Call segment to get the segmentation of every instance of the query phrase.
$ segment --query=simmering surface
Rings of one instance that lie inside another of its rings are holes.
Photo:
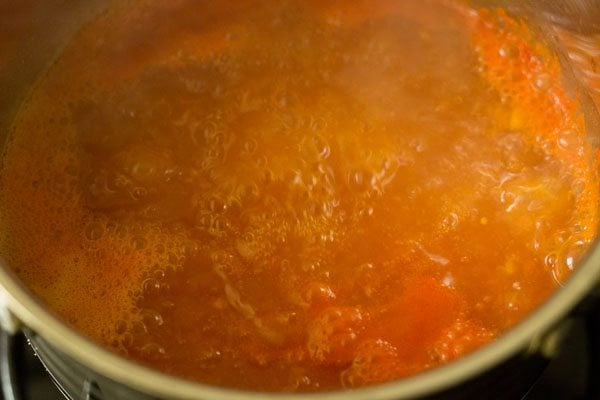
[[[0,197],[2,230],[0,251],[31,290],[65,320],[97,342],[138,361],[173,374],[214,384],[267,391],[309,391],[356,387],[401,377],[447,362],[486,343],[523,318],[565,280],[596,234],[597,185],[594,162],[577,105],[562,89],[557,61],[521,26],[500,12],[473,11],[446,1],[340,0],[122,1],[81,31],[37,86],[17,118],[3,158]]]

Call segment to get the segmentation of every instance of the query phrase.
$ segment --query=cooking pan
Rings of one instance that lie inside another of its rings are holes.
[[[583,304],[597,301],[600,278],[600,243],[596,241],[568,281],[526,319],[492,343],[473,353],[447,365],[398,381],[357,390],[309,394],[271,394],[247,392],[209,386],[173,377],[136,364],[104,349],[85,338],[60,320],[24,288],[5,263],[0,260],[0,325],[7,336],[23,330],[37,354],[66,394],[73,398],[126,400],[147,399],[274,400],[278,399],[313,400],[382,400],[424,398],[516,398],[517,394],[535,375],[557,348],[569,316]],[[70,38],[84,24],[108,6],[109,0],[3,0],[0,4],[0,133],[0,144],[6,138],[12,118],[31,87]],[[572,91],[580,95],[591,144],[600,148],[600,126],[597,111],[600,106],[600,3],[596,0],[497,0],[474,1],[475,6],[489,7],[502,6],[515,16],[526,19],[559,56]]]

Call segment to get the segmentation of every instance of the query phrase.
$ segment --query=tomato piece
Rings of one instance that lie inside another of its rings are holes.
[[[353,360],[355,353],[355,349],[365,324],[365,317],[359,308],[353,307],[329,307],[324,310],[309,324],[308,331],[308,349],[311,358],[323,364],[339,364],[348,363]]]
[[[418,355],[419,350],[434,342],[442,333],[444,329],[451,325],[457,316],[459,299],[452,289],[443,286],[431,277],[418,280],[409,286],[399,298],[384,310],[375,315],[369,329],[365,336],[374,339],[382,339],[396,347],[398,356],[412,358]]]

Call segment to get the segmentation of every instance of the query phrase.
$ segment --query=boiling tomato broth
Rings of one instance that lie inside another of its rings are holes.
[[[170,374],[215,385],[263,391],[317,391],[359,387],[397,379],[445,364],[486,344],[527,316],[567,278],[596,235],[598,194],[596,165],[578,102],[563,87],[559,62],[526,26],[499,10],[478,10],[452,1],[230,0],[157,2],[117,2],[77,35],[35,87],[16,119],[2,159],[0,251],[26,285],[65,321],[96,342],[128,358]]]

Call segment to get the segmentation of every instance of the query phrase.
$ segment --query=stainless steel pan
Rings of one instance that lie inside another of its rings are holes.
[[[490,398],[504,386],[518,386],[518,380],[531,365],[543,366],[543,360],[554,350],[566,317],[585,299],[591,297],[600,280],[600,245],[597,241],[569,281],[528,318],[488,346],[451,364],[400,381],[349,392],[336,392],[305,395],[283,395],[243,392],[213,387],[176,378],[145,368],[109,352],[86,339],[54,316],[23,287],[4,263],[0,262],[0,325],[6,332],[13,333],[23,330],[52,375],[71,396],[89,399],[199,399],[222,400],[304,399],[309,400],[405,399],[426,397],[467,398]],[[43,73],[66,42],[84,23],[107,6],[109,0],[0,0],[0,144],[8,132],[12,117],[38,76]],[[553,1],[549,0],[505,0],[491,1],[479,0],[478,4],[484,6],[500,5],[530,21],[562,57],[567,77],[590,96],[584,96],[584,106],[591,143],[598,147],[600,143],[600,128],[596,107],[600,105],[600,68],[600,36],[600,2],[596,0]],[[571,41],[565,45],[564,38]]]

